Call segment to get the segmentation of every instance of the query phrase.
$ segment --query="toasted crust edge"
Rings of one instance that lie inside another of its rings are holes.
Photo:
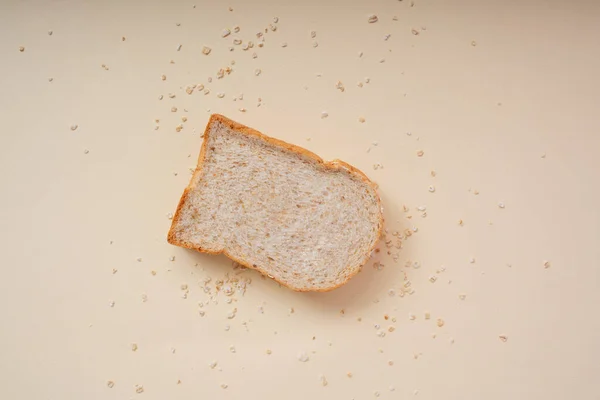
[[[363,172],[351,165],[338,159],[327,162],[313,152],[298,146],[268,136],[254,129],[239,123],[219,114],[212,114],[206,126],[196,169],[178,204],[167,238],[168,243],[179,247],[191,249],[203,253],[216,255],[221,254],[245,267],[256,270],[274,280],[283,286],[298,292],[325,292],[333,290],[345,284],[360,271],[367,262],[378,243],[382,233],[384,222],[380,196],[377,191],[377,187]],[[178,223],[183,206],[191,190],[195,188],[194,182],[201,173],[207,150],[207,142],[210,129],[215,122],[220,122],[241,133],[257,138],[273,145],[278,146],[312,159],[329,169],[335,171],[344,169],[357,176],[365,183],[373,188],[379,210],[379,228],[375,240],[356,270],[347,276],[345,280],[334,286],[316,289],[303,287],[294,287],[288,283],[275,278],[258,266],[254,265],[243,260],[239,260],[229,254],[226,249],[218,251],[212,251],[193,246],[188,243],[180,241],[175,238],[174,228]]]

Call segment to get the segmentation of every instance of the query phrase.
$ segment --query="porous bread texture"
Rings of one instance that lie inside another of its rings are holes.
[[[383,224],[382,209],[374,186],[362,172],[339,160],[327,163],[311,152],[269,137],[220,115],[212,115],[206,129],[197,168],[181,199],[168,235],[168,243],[212,254],[222,253],[245,266],[258,270],[293,290],[302,291],[327,291],[340,286],[359,271],[369,258],[381,234]]]

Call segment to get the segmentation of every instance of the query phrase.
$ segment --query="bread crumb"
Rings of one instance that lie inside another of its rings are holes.
[[[418,157],[422,157],[424,155],[424,151],[423,150],[419,150],[418,152],[417,150],[417,155]]]
[[[76,124],[74,124],[70,126],[70,128],[73,132],[74,131],[78,129],[78,125]]]
[[[372,14],[368,16],[368,23],[374,23],[378,22],[378,17],[376,15]]]
[[[222,37],[224,38],[230,35],[231,33],[232,32],[228,29],[224,29],[221,34]]]
[[[437,326],[439,327],[443,327],[445,323],[443,319],[439,318],[437,320]]]
[[[303,351],[299,353],[297,357],[300,362],[305,362],[309,361],[309,357],[307,353]]]
[[[141,385],[135,385],[135,392],[139,394],[143,393],[144,391],[144,387]]]
[[[115,384],[114,381],[110,380],[108,381],[107,382],[107,387],[109,388],[113,388]]]
[[[430,185],[428,189],[430,193],[431,191],[431,193],[435,192],[435,187],[432,185]]]
[[[505,208],[505,204],[502,202],[500,202],[499,201],[498,206],[500,209],[504,209]]]
[[[326,112],[322,112],[321,114],[321,118],[323,119],[328,117],[330,115]]]
[[[228,385],[224,383],[223,383],[220,385],[222,389],[227,389],[228,387]]]
[[[346,91],[345,90],[345,88],[342,82],[341,81],[337,81],[335,87],[342,92]]]
[[[177,112],[178,108],[177,110],[177,107],[171,107],[171,112]]]
[[[167,79],[166,75],[162,74],[161,76],[161,80],[165,81]]]
[[[138,345],[136,343],[132,343],[131,345],[131,349],[134,353],[135,352],[138,350]]]
[[[499,335],[499,339],[503,342],[507,342],[508,338],[506,335]]]
[[[475,47],[477,45],[476,41],[471,41],[471,46]]]
[[[324,375],[320,375],[319,379],[320,379],[322,387],[323,386],[327,386],[328,384],[328,382],[325,376]]]
[[[543,265],[545,269],[546,269],[550,268],[551,264],[550,261],[544,261]]]
[[[367,120],[363,117],[359,117],[358,121],[361,123],[363,123]]]
[[[266,352],[267,355],[271,355],[272,353],[273,352],[269,349],[267,349]]]
[[[417,34],[418,36],[420,32],[417,29],[413,28],[412,27],[411,32],[412,34],[416,36]]]
[[[202,50],[202,54],[207,55],[209,55],[211,53],[212,49],[210,47],[204,46],[203,46]]]

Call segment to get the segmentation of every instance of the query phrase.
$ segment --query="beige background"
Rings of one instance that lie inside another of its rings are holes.
[[[2,265],[0,284],[0,399],[372,399],[379,393],[380,399],[600,399],[599,364],[600,246],[600,134],[600,4],[593,1],[377,1],[141,1],[6,1],[0,4],[1,93],[0,202]],[[237,273],[226,258],[207,256],[169,246],[165,239],[173,212],[194,166],[209,112],[219,112],[273,136],[305,147],[328,159],[339,158],[359,167],[380,185],[389,235],[414,228],[394,262],[382,241],[379,272],[370,264],[344,287],[326,294],[296,294],[248,270],[239,276],[252,280],[245,292],[228,297],[215,292],[216,281]],[[278,16],[277,31],[265,34],[265,46],[245,51],[231,43],[234,37],[258,43],[255,33],[271,24]],[[203,83],[212,92],[185,94],[185,86]],[[232,74],[216,80],[217,71],[234,62]],[[238,25],[242,31],[223,39],[220,31]],[[184,115],[189,118],[179,134],[174,129]],[[379,22],[368,24],[368,14],[377,14]],[[209,56],[201,54],[203,44],[213,48]],[[388,334],[380,338],[375,323]],[[311,359],[298,361],[302,351]],[[343,81],[344,93],[334,86]]]

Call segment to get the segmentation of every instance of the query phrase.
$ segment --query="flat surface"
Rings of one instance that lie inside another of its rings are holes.
[[[600,399],[600,384],[597,378],[600,292],[599,136],[600,6],[591,1],[310,1],[306,2],[62,1],[6,1],[0,5],[0,89],[0,152],[2,276],[0,280],[0,399],[373,399],[539,399]],[[377,258],[343,288],[324,294],[296,294],[249,270],[239,274],[224,257],[203,255],[170,246],[165,241],[172,213],[195,165],[203,130],[210,112],[217,112],[283,140],[306,147],[326,159],[340,158],[361,169],[380,185],[389,233]],[[262,49],[255,34],[271,25],[277,16],[276,30],[267,32]],[[233,39],[253,40],[255,47],[245,51]],[[193,84],[203,84],[211,93],[184,91]],[[233,70],[219,80],[216,72],[228,66]],[[222,39],[222,29],[241,29]],[[377,23],[367,23],[370,13],[378,15]],[[213,50],[203,56],[202,45]]]

